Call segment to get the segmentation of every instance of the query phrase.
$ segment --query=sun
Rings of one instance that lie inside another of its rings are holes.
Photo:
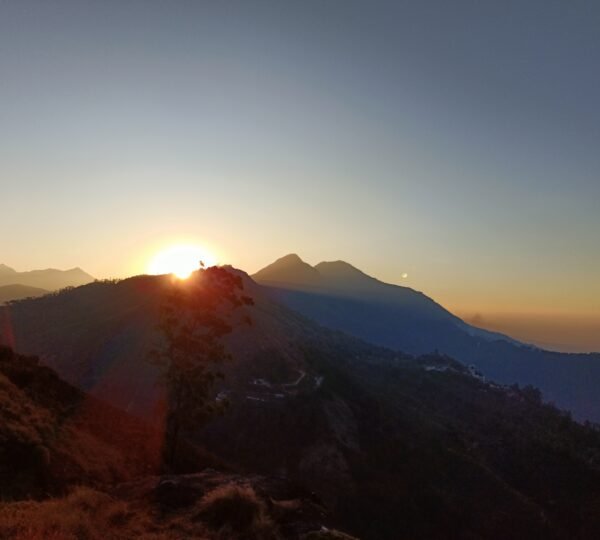
[[[199,269],[202,263],[206,267],[216,265],[216,258],[207,250],[201,246],[191,245],[176,245],[165,249],[156,254],[148,266],[148,273],[153,275],[172,274],[181,279],[185,279],[189,277],[191,273]]]

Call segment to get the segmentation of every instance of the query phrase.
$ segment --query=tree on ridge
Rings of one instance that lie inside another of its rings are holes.
[[[185,432],[200,427],[216,414],[223,411],[224,404],[215,399],[212,392],[215,381],[224,377],[218,367],[222,362],[231,358],[225,347],[224,339],[233,329],[229,320],[232,313],[243,306],[253,305],[253,300],[243,294],[243,282],[240,276],[223,267],[214,266],[194,272],[188,279],[174,282],[167,293],[162,307],[159,326],[162,336],[162,344],[150,353],[150,361],[161,369],[161,380],[167,391],[166,425],[164,447],[164,463],[170,470],[175,467],[180,439]]]

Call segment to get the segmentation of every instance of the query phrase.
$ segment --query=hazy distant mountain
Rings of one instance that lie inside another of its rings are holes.
[[[344,261],[324,262],[312,267],[304,262],[296,255],[288,255],[255,274],[253,278],[258,282],[270,287],[274,299],[330,328],[343,331],[375,344],[414,354],[424,354],[437,351],[447,354],[468,365],[473,364],[486,376],[502,384],[531,384],[543,390],[545,398],[553,401],[562,408],[572,411],[577,418],[600,422],[600,399],[597,392],[596,381],[600,380],[600,355],[554,353],[524,344],[503,335],[483,330],[467,324],[425,295],[410,288],[384,283],[367,275]],[[301,276],[311,276],[304,283]]]
[[[49,291],[59,290],[66,287],[83,285],[94,281],[94,277],[77,267],[69,270],[48,269],[19,272],[3,264],[0,264],[0,286],[9,285],[22,285],[39,288]]]
[[[0,286],[0,304],[14,300],[40,296],[48,293],[48,291],[40,288],[17,284],[13,285],[8,285]]]
[[[256,301],[253,307],[241,308],[229,344],[235,359],[225,365],[226,377],[219,389],[232,404],[227,415],[206,427],[197,439],[232,465],[251,471],[287,478],[316,493],[331,508],[333,522],[366,540],[395,540],[399,538],[595,538],[599,529],[593,513],[600,498],[599,433],[573,422],[554,408],[541,404],[537,391],[501,388],[483,381],[477,373],[446,357],[431,355],[416,359],[322,327],[275,301],[271,291],[243,275],[246,293]],[[13,330],[5,334],[0,323],[0,339],[12,341],[19,350],[35,352],[70,380],[121,407],[154,414],[157,397],[157,374],[147,361],[146,353],[156,341],[157,314],[163,297],[171,285],[169,276],[141,276],[116,283],[100,282],[0,308],[0,320],[10,320]],[[253,324],[240,324],[248,314]]]
[[[298,255],[290,254],[278,260],[252,276],[255,281],[277,290],[276,297],[294,309],[329,327],[349,332],[362,338],[413,354],[422,354],[444,349],[448,343],[470,337],[492,341],[498,340],[515,341],[507,336],[470,326],[424,294],[410,288],[384,283],[366,274],[344,261],[322,262],[313,267],[302,261]],[[387,337],[392,337],[392,341],[386,342]]]

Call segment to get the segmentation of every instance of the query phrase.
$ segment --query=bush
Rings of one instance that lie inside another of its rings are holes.
[[[229,538],[234,533],[236,538],[248,540],[275,540],[280,538],[276,526],[268,514],[266,504],[257,495],[252,487],[228,484],[219,487],[210,492],[203,497],[200,503],[199,517],[212,528],[218,531],[223,538]]]

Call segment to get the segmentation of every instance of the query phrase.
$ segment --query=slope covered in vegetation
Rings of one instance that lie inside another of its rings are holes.
[[[157,540],[197,538],[213,539],[296,540],[353,540],[349,536],[323,528],[329,517],[323,505],[310,494],[281,479],[218,472],[206,466],[219,464],[218,460],[190,444],[186,445],[182,466],[206,472],[196,474],[159,476],[162,445],[161,432],[65,383],[50,368],[39,365],[37,358],[19,355],[7,348],[0,348],[0,538],[19,540],[131,539],[140,537]]]
[[[160,448],[158,434],[148,426],[122,412],[87,395],[61,380],[50,368],[39,365],[37,358],[17,355],[7,348],[0,348],[0,497],[6,499],[26,497],[40,497],[63,492],[72,484],[104,485],[145,473],[157,467]]]
[[[335,519],[346,529],[364,539],[431,538],[596,538],[600,532],[600,432],[593,426],[574,422],[569,415],[542,401],[536,388],[502,387],[486,382],[480,375],[444,356],[428,356],[412,359],[341,336],[303,346],[309,371],[295,393],[279,399],[268,393],[256,394],[261,400],[249,400],[247,395],[232,394],[232,413],[212,424],[202,436],[213,450],[256,470],[281,473],[316,491],[334,511]],[[268,383],[273,359],[266,361],[263,379]]]

